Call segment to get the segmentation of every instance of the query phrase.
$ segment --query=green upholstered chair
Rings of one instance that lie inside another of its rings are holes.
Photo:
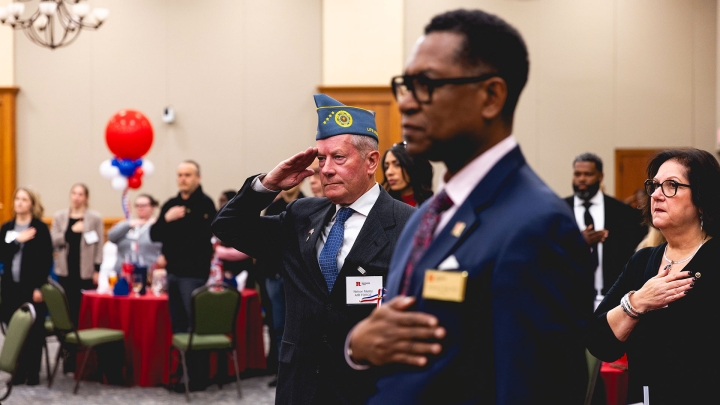
[[[595,357],[586,349],[586,359],[588,367],[588,383],[584,405],[590,405],[592,401],[596,384],[599,377],[602,361],[601,361]]]
[[[173,334],[172,343],[170,350],[170,361],[172,365],[172,354],[174,349],[180,352],[185,386],[186,399],[190,402],[186,353],[190,351],[219,351],[231,354],[234,362],[236,382],[238,397],[241,397],[240,379],[236,348],[236,322],[241,300],[240,293],[234,288],[225,284],[216,284],[209,286],[204,286],[194,290],[191,296],[191,328],[190,333],[179,333]]]
[[[44,348],[44,354],[46,366],[46,373],[48,377],[48,382],[50,385],[50,377],[51,373],[50,364],[49,357],[50,359],[50,354],[47,342],[47,339],[51,337],[56,336],[53,323],[48,314],[44,323],[45,337],[45,341],[43,342]]]
[[[36,317],[34,308],[30,303],[25,303],[13,314],[5,331],[5,337],[0,356],[0,370],[10,374],[11,378],[8,379],[6,392],[0,397],[0,401],[6,399],[10,394],[12,390],[12,386],[13,376],[16,370],[18,359],[23,348]]]
[[[77,345],[78,349],[84,348],[85,352],[80,369],[74,373],[76,382],[73,393],[77,394],[88,356],[95,346],[124,340],[124,331],[102,328],[92,328],[78,331],[71,319],[67,299],[63,288],[51,278],[48,282],[41,287],[43,298],[47,305],[54,331],[61,345],[57,355],[54,368],[48,379],[48,388],[52,385],[53,379],[57,371],[62,350],[67,344]]]

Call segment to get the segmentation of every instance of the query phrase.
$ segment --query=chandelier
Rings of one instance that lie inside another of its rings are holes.
[[[78,0],[41,0],[30,16],[25,16],[25,4],[35,0],[16,0],[5,7],[0,7],[0,23],[18,30],[22,30],[28,38],[37,44],[52,49],[68,45],[76,39],[82,29],[94,30],[101,26],[109,14],[109,10],[105,8],[95,8],[91,10],[90,6],[86,1]]]

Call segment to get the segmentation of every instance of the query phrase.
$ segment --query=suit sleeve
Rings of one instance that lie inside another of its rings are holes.
[[[123,239],[130,229],[130,221],[124,220],[115,224],[108,232],[108,239],[109,241],[117,244],[119,242]]]
[[[61,224],[59,219],[59,215],[55,215],[52,222],[51,227],[51,231],[50,229],[52,243],[54,248],[58,248],[62,247],[66,245],[65,235],[65,231],[62,224]]]
[[[102,263],[103,257],[103,248],[105,240],[104,230],[104,226],[103,221],[101,216],[97,215],[95,219],[96,221],[94,229],[98,236],[98,242],[94,244],[94,259],[95,271],[98,272]]]
[[[259,259],[276,254],[280,245],[282,223],[286,213],[275,216],[260,216],[261,211],[271,203],[277,193],[261,193],[253,190],[251,184],[256,175],[247,179],[237,195],[226,204],[216,216],[212,224],[212,231],[226,246],[230,246],[252,257]]]
[[[594,293],[589,249],[572,218],[559,212],[554,215],[540,215],[517,230],[498,258],[492,278],[492,312],[497,404],[538,403],[582,403],[587,383],[587,369],[585,357],[584,332],[592,313]]]
[[[151,226],[150,231],[150,239],[155,242],[165,242],[168,225],[165,219],[165,215],[171,206],[169,201],[164,204],[158,217],[155,223]]]

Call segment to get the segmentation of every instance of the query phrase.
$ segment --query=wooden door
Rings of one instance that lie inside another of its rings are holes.
[[[346,105],[358,107],[376,112],[376,123],[379,136],[379,150],[381,155],[395,143],[402,141],[400,113],[396,102],[392,94],[390,86],[319,86],[318,91],[331,97]],[[383,179],[382,170],[376,171],[376,179],[380,184]]]
[[[647,167],[651,158],[657,153],[664,149],[615,149],[615,197],[632,205],[636,206],[634,195],[639,189],[642,193],[643,187],[643,183],[647,178]]]
[[[15,97],[18,91],[18,87],[0,87],[0,223],[3,223],[11,219],[13,215],[13,196],[16,186],[16,127]]]

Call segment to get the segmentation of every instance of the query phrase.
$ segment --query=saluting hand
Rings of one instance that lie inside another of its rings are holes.
[[[261,180],[263,186],[270,190],[277,191],[290,189],[299,184],[304,179],[314,174],[314,171],[308,168],[312,163],[317,155],[318,151],[316,147],[312,147],[291,157],[280,163]]]
[[[84,223],[83,219],[80,219],[74,223],[71,228],[71,230],[75,233],[82,233],[84,230]]]
[[[598,243],[603,242],[608,238],[609,232],[608,230],[601,230],[595,231],[593,225],[588,225],[582,232],[583,237],[585,238],[587,244],[592,246]]]
[[[431,315],[419,312],[407,312],[408,308],[415,303],[415,297],[395,297],[389,302],[374,310],[369,317],[364,319],[353,328],[350,333],[350,347],[352,351],[352,360],[358,363],[370,363],[374,365],[382,365],[390,363],[402,363],[421,367],[426,365],[428,360],[427,356],[440,353],[442,348],[438,340],[444,338],[446,333],[445,329],[439,326],[437,318]]]

